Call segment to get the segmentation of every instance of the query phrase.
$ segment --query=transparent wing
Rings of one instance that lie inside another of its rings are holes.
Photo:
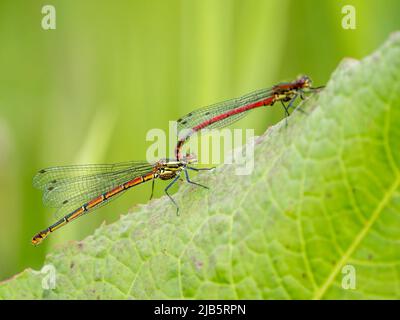
[[[49,185],[66,182],[66,180],[71,181],[75,179],[81,180],[87,177],[88,179],[99,174],[104,174],[124,171],[126,169],[138,169],[152,165],[143,161],[128,161],[130,162],[125,162],[110,164],[100,164],[78,165],[61,166],[46,168],[39,171],[33,178],[33,186],[41,190],[45,190]]]
[[[146,162],[131,161],[129,162],[105,165],[85,165],[69,166],[53,167],[41,170],[37,173],[33,180],[33,185],[37,188],[43,190],[43,201],[45,206],[54,207],[58,208],[79,206],[104,193],[136,177],[152,171],[153,165]]]
[[[177,121],[178,135],[184,130],[190,131],[193,128],[213,118],[231,110],[263,100],[271,96],[272,93],[272,89],[263,89],[251,93],[239,98],[232,99],[201,108],[189,113]],[[213,129],[225,127],[235,122],[245,116],[250,110],[242,112],[223,119],[206,126],[207,129]]]

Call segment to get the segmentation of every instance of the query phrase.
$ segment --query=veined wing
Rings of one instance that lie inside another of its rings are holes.
[[[153,165],[146,162],[131,161],[127,162],[112,164],[64,166],[47,168],[39,171],[33,179],[33,185],[43,191],[43,201],[45,206],[60,208],[74,206],[79,206],[108,191],[124,183],[137,177],[152,171]]]
[[[260,89],[262,90],[255,91],[239,98],[232,99],[214,104],[191,112],[178,120],[177,122],[178,136],[184,130],[190,130],[199,125],[217,116],[235,109],[244,106],[261,101],[271,96],[272,92],[272,89]],[[235,114],[206,126],[205,128],[210,129],[221,128],[229,125],[245,116],[250,110]]]

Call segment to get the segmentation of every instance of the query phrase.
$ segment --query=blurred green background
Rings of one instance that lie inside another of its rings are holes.
[[[146,149],[152,143],[146,141],[146,133],[153,128],[168,129],[168,121],[174,120],[198,107],[241,95],[282,81],[291,80],[301,74],[310,75],[316,85],[324,84],[343,57],[362,58],[382,43],[391,32],[400,29],[400,2],[396,0],[325,1],[315,0],[294,1],[274,0],[186,0],[112,1],[76,0],[50,1],[0,0],[0,281],[28,267],[40,268],[45,254],[53,247],[89,235],[104,221],[111,223],[135,204],[148,202],[150,184],[137,187],[122,198],[54,234],[38,248],[30,245],[31,236],[55,221],[53,211],[43,207],[40,192],[32,188],[31,181],[37,170],[47,166],[87,163],[103,163],[145,159]],[[258,109],[234,127],[253,128],[260,134],[283,116],[281,108],[272,108],[267,111]],[[57,29],[45,31],[41,27],[42,5],[53,4],[56,9]],[[347,4],[355,6],[357,29],[343,30],[341,8]],[[158,182],[156,196],[161,196],[165,182]]]

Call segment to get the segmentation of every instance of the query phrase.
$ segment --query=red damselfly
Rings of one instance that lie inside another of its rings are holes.
[[[313,88],[311,79],[306,76],[302,76],[292,82],[287,82],[278,84],[270,88],[256,91],[238,98],[233,99],[214,104],[191,112],[177,121],[178,136],[178,140],[175,152],[176,160],[182,159],[182,149],[184,144],[193,134],[206,128],[211,129],[221,128],[229,125],[242,118],[250,111],[256,108],[264,106],[271,106],[280,101],[285,111],[285,116],[289,115],[289,111],[297,97],[305,98],[303,94],[323,87]]]
[[[39,244],[52,232],[83,215],[108,203],[131,188],[148,181],[152,181],[151,199],[153,195],[155,179],[172,180],[164,190],[179,212],[179,207],[168,191],[178,180],[183,171],[187,182],[206,188],[205,186],[190,180],[188,169],[196,171],[209,170],[213,168],[195,168],[190,165],[197,161],[194,156],[188,155],[178,161],[164,159],[152,164],[145,162],[134,161],[112,164],[60,166],[40,170],[33,179],[34,186],[43,191],[43,201],[46,206],[58,208],[57,215],[65,215],[52,225],[36,234],[31,241],[35,246]]]

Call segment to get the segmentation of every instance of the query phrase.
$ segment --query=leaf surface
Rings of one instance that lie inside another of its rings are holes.
[[[284,121],[271,128],[255,142],[254,169],[250,175],[235,175],[238,164],[221,166],[214,173],[201,173],[194,180],[211,187],[207,190],[184,183],[174,197],[180,205],[182,215],[178,217],[166,196],[134,210],[111,225],[103,225],[91,236],[80,242],[69,243],[47,256],[45,265],[53,265],[56,272],[56,289],[42,289],[43,273],[29,269],[0,284],[0,298],[7,299],[63,299],[162,299],[166,298],[245,299],[400,299],[400,34],[396,33],[376,52],[361,61],[347,60],[340,65],[323,91],[304,102],[301,108],[307,113],[293,112],[286,127]],[[345,289],[351,276],[355,275],[355,288]]]

